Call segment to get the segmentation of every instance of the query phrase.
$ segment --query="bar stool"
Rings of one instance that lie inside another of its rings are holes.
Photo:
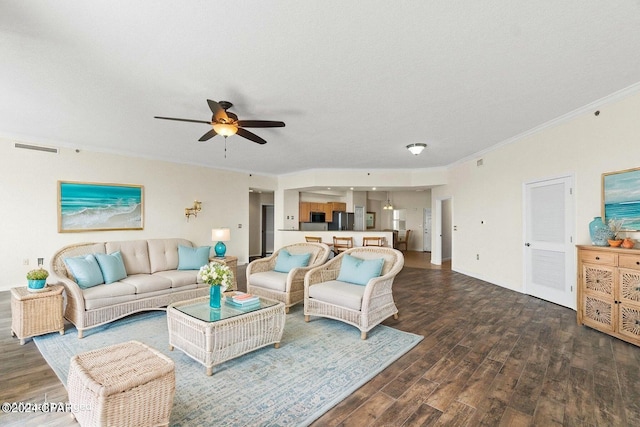
[[[363,246],[376,246],[380,247],[384,246],[384,237],[363,237]]]
[[[353,247],[353,237],[341,237],[333,236],[333,251],[336,255],[349,249]]]
[[[404,238],[398,239],[397,245],[397,249],[402,251],[401,246],[405,248],[404,249],[406,252],[408,249],[408,243],[411,231],[412,230],[406,230]]]
[[[322,239],[321,237],[311,236],[305,236],[306,243],[307,242],[322,243]]]

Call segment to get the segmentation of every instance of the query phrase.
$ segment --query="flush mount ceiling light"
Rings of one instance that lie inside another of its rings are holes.
[[[427,147],[427,144],[423,143],[414,143],[406,146],[407,149],[413,154],[417,156],[418,155]]]

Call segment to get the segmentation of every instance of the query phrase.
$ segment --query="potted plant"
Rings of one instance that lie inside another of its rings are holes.
[[[618,247],[622,244],[623,240],[617,235],[622,231],[625,220],[612,218],[608,220],[608,225],[610,230],[613,235],[608,241],[609,245],[612,247]]]
[[[231,287],[233,279],[233,273],[228,266],[216,262],[212,262],[201,267],[197,276],[204,282],[210,285],[210,308],[220,308],[221,291],[222,292]]]
[[[43,268],[40,268],[29,271],[26,276],[28,283],[28,290],[42,290],[46,285],[46,280],[49,274],[48,271]]]

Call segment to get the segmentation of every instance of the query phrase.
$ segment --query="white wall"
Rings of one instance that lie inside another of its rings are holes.
[[[14,148],[14,141],[0,139],[0,175],[2,179],[0,198],[2,205],[0,260],[0,290],[26,285],[25,273],[36,266],[38,257],[43,257],[47,268],[54,252],[63,246],[78,242],[174,237],[186,238],[199,245],[211,245],[211,228],[231,227],[231,241],[227,243],[227,253],[238,256],[240,264],[248,261],[249,183],[271,182],[271,178],[250,177],[242,173],[223,171],[166,162],[84,151],[78,152],[65,148],[56,154]],[[139,184],[144,186],[144,229],[131,231],[103,231],[72,233],[57,233],[57,180],[105,183]],[[191,217],[187,223],[183,210],[192,205],[195,198],[202,202],[202,209],[197,218]],[[24,260],[28,260],[30,265],[23,265]]]
[[[423,226],[424,208],[430,208],[432,203],[430,190],[424,191],[398,191],[390,192],[390,196],[394,209],[406,209],[406,229],[411,231],[410,238],[408,244],[408,250],[419,251],[423,251]],[[386,211],[382,211],[383,220],[388,221],[391,228],[391,215],[392,211]]]
[[[568,174],[575,174],[576,229],[574,241],[578,244],[589,244],[588,223],[601,212],[601,173],[640,167],[640,92],[623,99],[599,107],[600,114],[586,113],[550,128],[545,129],[483,155],[483,166],[477,166],[476,158],[451,167],[448,173],[448,184],[432,189],[434,199],[452,196],[453,225],[458,228],[453,233],[452,269],[518,291],[523,290],[523,183]]]

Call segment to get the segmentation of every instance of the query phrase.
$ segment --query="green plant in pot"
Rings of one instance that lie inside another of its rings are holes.
[[[27,273],[26,277],[28,281],[28,289],[33,290],[39,290],[44,288],[46,284],[46,280],[49,275],[48,271],[42,268],[38,268],[30,271]]]

